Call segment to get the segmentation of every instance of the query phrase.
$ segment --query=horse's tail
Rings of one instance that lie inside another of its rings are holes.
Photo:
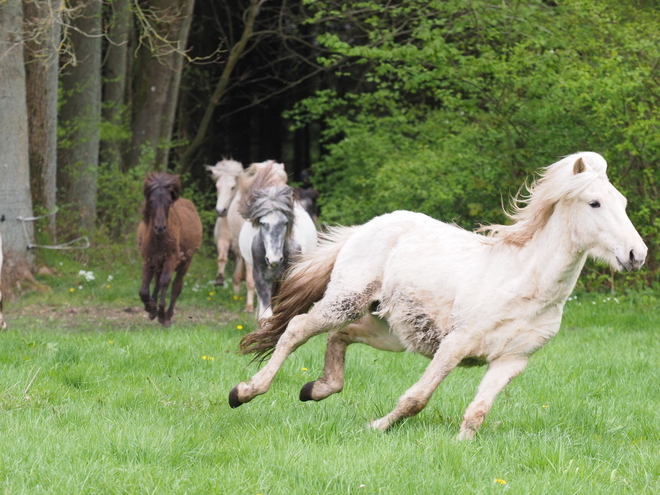
[[[324,295],[339,252],[358,227],[335,227],[322,234],[320,243],[313,251],[304,255],[297,263],[293,264],[286,274],[273,305],[273,316],[260,320],[259,329],[243,337],[239,344],[239,350],[244,354],[255,353],[255,361],[262,361],[272,353],[280,337],[285,331],[290,320],[297,315],[307,312],[313,304],[320,300]]]

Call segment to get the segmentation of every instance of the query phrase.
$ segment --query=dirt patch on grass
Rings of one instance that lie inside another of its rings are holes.
[[[53,325],[59,329],[66,329],[77,331],[108,329],[127,329],[142,328],[152,326],[157,328],[161,327],[156,320],[149,320],[147,313],[141,307],[133,306],[122,308],[92,304],[83,306],[55,305],[51,304],[39,305],[34,304],[23,307],[10,309],[5,307],[5,315],[9,328],[17,329],[26,324],[34,322]],[[172,327],[193,326],[200,324],[223,326],[239,318],[238,314],[217,309],[196,307],[175,308],[175,312],[172,322]]]

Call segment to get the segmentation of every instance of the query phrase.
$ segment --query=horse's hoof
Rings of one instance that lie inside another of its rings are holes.
[[[228,400],[229,402],[230,407],[234,409],[242,405],[244,403],[240,401],[240,400],[238,396],[238,386],[234,386],[230,392]]]
[[[171,320],[168,319],[160,322],[163,327],[165,328],[169,328],[171,325]]]
[[[149,318],[150,320],[154,320],[156,318],[157,314],[157,313],[153,312],[155,313],[149,312]]]
[[[250,314],[254,313],[254,307],[252,306],[247,306],[244,311],[245,313],[249,313]]]
[[[218,275],[214,283],[215,286],[224,286],[225,283],[224,278],[223,276]]]
[[[314,400],[312,396],[312,392],[314,385],[315,381],[311,381],[311,382],[306,383],[301,389],[299,397],[300,401],[307,401]]]

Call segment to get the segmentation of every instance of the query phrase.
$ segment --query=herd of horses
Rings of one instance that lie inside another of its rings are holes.
[[[217,186],[217,220],[214,231],[218,254],[217,284],[224,284],[228,253],[233,252],[237,260],[232,282],[236,291],[244,278],[249,292],[245,310],[252,311],[255,287],[258,299],[258,328],[241,339],[239,350],[267,363],[248,381],[237,384],[229,393],[229,405],[234,409],[267,391],[287,356],[317,334],[328,333],[323,375],[301,387],[300,401],[320,401],[343,389],[345,356],[348,345],[359,342],[381,350],[418,352],[431,360],[421,379],[405,392],[391,412],[369,426],[383,431],[402,419],[420,413],[444,378],[457,366],[487,365],[487,370],[460,426],[459,439],[470,439],[476,434],[500,391],[525,368],[530,357],[558,332],[564,306],[589,255],[605,261],[617,270],[637,270],[644,264],[648,249],[626,214],[626,198],[608,181],[606,160],[595,152],[572,154],[545,168],[525,196],[516,197],[507,225],[486,225],[474,233],[416,212],[395,211],[354,227],[328,227],[317,235],[314,212],[306,212],[296,192],[288,184],[284,165],[271,161],[244,166],[230,159],[206,167]],[[168,327],[188,267],[202,240],[202,226],[193,204],[180,197],[181,185],[178,177],[161,172],[148,175],[144,187],[146,203],[138,232],[140,250],[144,259],[143,282],[139,293],[149,317]],[[174,272],[169,308],[165,308],[165,293]],[[153,278],[156,282],[152,293],[148,289]]]

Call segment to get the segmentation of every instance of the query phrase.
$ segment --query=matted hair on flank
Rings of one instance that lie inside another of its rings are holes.
[[[565,157],[561,160],[543,169],[539,177],[527,188],[528,193],[524,195],[522,187],[512,200],[511,212],[505,213],[512,223],[508,225],[483,225],[478,228],[477,232],[484,232],[493,237],[500,238],[505,242],[523,247],[532,238],[535,233],[546,225],[553,212],[558,201],[564,198],[572,198],[581,192],[598,177],[606,178],[607,163],[599,154],[591,152],[582,152]]]

